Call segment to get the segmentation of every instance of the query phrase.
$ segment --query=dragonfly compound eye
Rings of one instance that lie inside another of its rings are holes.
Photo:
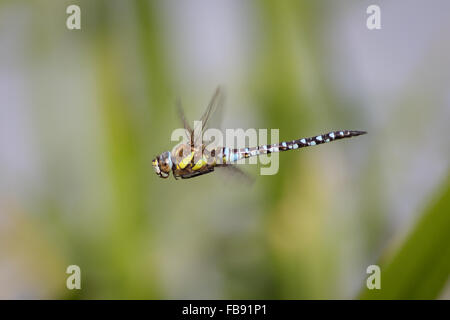
[[[156,158],[152,161],[152,165],[154,169],[156,174],[160,176],[161,176],[161,170],[159,164],[158,158]]]
[[[153,161],[153,165],[156,172],[159,176],[163,178],[167,178],[169,175],[173,165],[170,154],[169,152],[164,152]]]

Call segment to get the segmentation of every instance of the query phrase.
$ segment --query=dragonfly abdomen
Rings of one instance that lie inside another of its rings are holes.
[[[339,131],[334,131],[324,134],[307,138],[304,138],[292,141],[288,143],[288,151],[289,149],[289,145],[292,145],[292,149],[300,148],[305,147],[331,142],[336,140],[348,138],[361,135],[366,133],[365,131],[345,130],[341,130]],[[284,148],[283,151],[287,149]]]
[[[243,148],[239,149],[221,148],[224,163],[235,162],[247,158],[263,154],[268,154],[283,151],[293,150],[306,147],[313,146],[334,141],[336,140],[348,138],[361,135],[366,133],[365,131],[345,130],[338,131],[334,131],[321,135],[289,141],[286,141],[275,144],[263,145],[253,148]]]

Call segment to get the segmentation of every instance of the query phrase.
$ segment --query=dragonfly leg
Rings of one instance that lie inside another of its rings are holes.
[[[214,171],[214,167],[210,167],[206,169],[205,169],[202,171],[197,171],[183,175],[181,175],[182,180],[183,179],[187,179],[200,176],[201,175],[209,173]]]

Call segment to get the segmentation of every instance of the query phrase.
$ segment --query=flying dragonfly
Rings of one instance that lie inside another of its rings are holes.
[[[246,148],[234,149],[222,146],[208,149],[205,143],[201,138],[202,134],[194,134],[199,132],[203,133],[207,127],[208,122],[212,114],[223,105],[223,95],[219,86],[216,90],[208,106],[200,119],[199,124],[201,128],[192,129],[187,121],[182,108],[178,102],[177,105],[179,115],[183,123],[187,136],[187,142],[181,144],[172,151],[167,151],[157,156],[152,162],[153,167],[157,175],[162,178],[168,178],[171,171],[175,179],[181,178],[187,179],[213,172],[215,168],[227,168],[245,175],[242,171],[235,166],[239,160],[261,155],[313,146],[338,140],[362,135],[368,133],[364,131],[345,130],[332,131],[321,135],[273,144],[257,146],[250,148]]]

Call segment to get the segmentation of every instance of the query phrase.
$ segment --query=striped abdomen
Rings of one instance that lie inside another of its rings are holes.
[[[297,140],[281,142],[282,143],[267,145],[263,145],[258,147],[250,148],[233,149],[227,148],[222,148],[223,162],[226,163],[234,162],[242,159],[263,154],[267,154],[282,151],[292,150],[305,147],[312,146],[329,142],[336,140],[358,136],[367,133],[364,131],[356,131],[342,130],[340,131],[335,131],[325,134],[307,138],[302,138]]]

